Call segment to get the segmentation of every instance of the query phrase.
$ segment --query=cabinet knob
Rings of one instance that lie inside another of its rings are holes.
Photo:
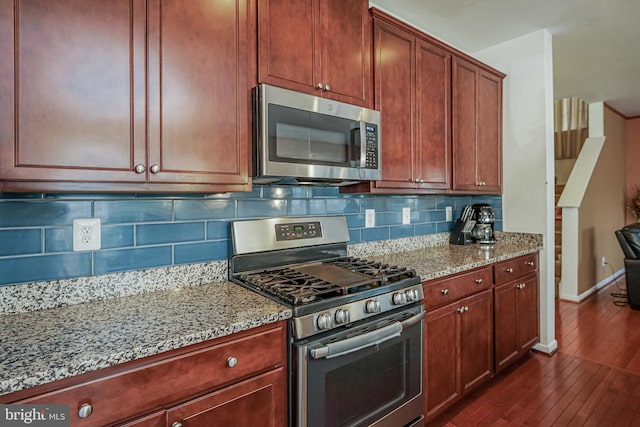
[[[446,289],[442,289],[441,292],[442,295],[447,295],[449,292],[449,290],[445,288]]]
[[[135,166],[135,169],[134,169],[137,174],[141,174],[145,172],[146,169],[144,165],[143,164],[139,164]]]
[[[529,266],[534,267],[535,263],[532,261],[528,261],[524,263]]]
[[[461,314],[465,312],[465,311],[464,307],[459,307],[457,310],[457,312]]]
[[[508,273],[513,273],[513,268],[507,268],[505,271]]]
[[[157,164],[155,164],[150,167],[150,172],[154,174],[157,174],[160,170],[160,166]]]
[[[172,423],[171,427],[183,427],[183,424],[181,422],[175,421],[177,422]]]
[[[232,356],[227,359],[227,366],[231,368],[233,368],[237,365],[238,361],[236,357],[235,357]]]
[[[316,88],[321,89],[325,88],[324,87],[324,86],[320,81],[316,86]]]
[[[331,89],[330,84],[329,86],[328,84],[324,86],[324,90],[326,91],[330,91]]]
[[[424,179],[421,179],[421,178],[417,181],[420,183],[424,183]]]
[[[468,312],[469,311],[469,307],[467,306],[464,307],[465,312]]]
[[[83,419],[89,417],[92,413],[93,409],[91,404],[89,403],[84,403],[79,407],[78,412],[78,417]]]
[[[477,284],[481,284],[483,283],[483,279],[479,278],[477,279],[475,279],[475,283]]]

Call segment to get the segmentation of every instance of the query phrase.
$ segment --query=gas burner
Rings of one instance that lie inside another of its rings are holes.
[[[283,269],[270,270],[249,274],[242,275],[241,279],[254,286],[267,292],[285,299],[294,305],[305,304],[309,303],[321,298],[325,298],[338,295],[342,293],[341,287],[337,285],[307,274],[288,268],[281,268]]]
[[[403,279],[417,277],[415,270],[411,270],[404,267],[399,267],[374,261],[370,261],[363,259],[351,257],[343,257],[327,262],[333,265],[351,270],[351,271],[361,273],[372,277],[379,278],[383,284],[391,283]]]

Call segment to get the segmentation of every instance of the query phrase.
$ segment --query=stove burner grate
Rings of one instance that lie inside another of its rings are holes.
[[[330,274],[324,274],[325,279],[316,276],[321,276],[322,267],[315,264],[293,267],[280,267],[241,275],[240,279],[246,283],[295,305],[307,304],[321,299],[325,300],[330,298],[359,292],[408,278],[416,277],[415,271],[386,264],[352,257],[343,257],[335,259],[323,261],[324,269],[336,273],[335,270],[342,269],[346,273],[336,275],[333,281]],[[354,273],[362,276],[365,280],[354,279]],[[316,275],[306,273],[315,271]]]

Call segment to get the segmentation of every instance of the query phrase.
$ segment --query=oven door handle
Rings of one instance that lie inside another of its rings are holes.
[[[328,359],[341,356],[367,348],[372,346],[376,346],[390,339],[400,336],[403,330],[420,322],[425,316],[425,311],[422,312],[407,319],[401,322],[396,322],[371,332],[345,339],[341,341],[330,343],[324,346],[316,348],[310,348],[309,353],[313,359],[327,358]]]
[[[352,337],[317,348],[310,348],[309,353],[313,359],[330,358],[341,356],[369,347],[378,345],[386,341],[401,335],[403,328],[401,322],[396,322],[376,330],[360,335]]]

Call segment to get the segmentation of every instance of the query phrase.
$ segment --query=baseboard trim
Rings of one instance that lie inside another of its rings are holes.
[[[546,344],[539,343],[535,345],[534,344],[533,350],[539,352],[544,353],[550,356],[554,354],[558,349],[558,343],[556,339],[553,339],[552,341]]]
[[[619,277],[624,274],[625,271],[623,267],[612,275],[605,278],[594,286],[581,294],[577,296],[564,294],[560,293],[559,297],[560,300],[570,302],[579,303],[610,284]]]

